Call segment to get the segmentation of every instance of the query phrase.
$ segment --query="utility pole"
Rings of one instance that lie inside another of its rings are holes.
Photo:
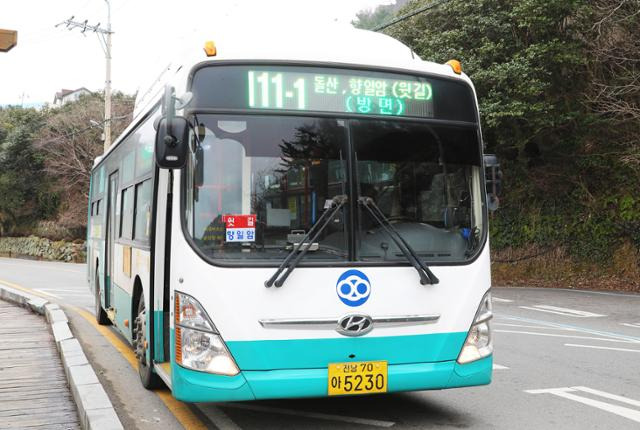
[[[104,137],[104,152],[107,151],[111,144],[111,57],[111,37],[113,33],[111,29],[111,17],[109,0],[105,0],[107,7],[108,17],[106,29],[100,27],[100,23],[93,25],[87,25],[88,20],[81,22],[74,21],[74,16],[56,25],[56,28],[64,23],[69,30],[77,28],[81,28],[81,32],[84,36],[87,30],[94,32],[98,37],[105,55],[106,63],[105,93],[104,96],[105,100]]]
[[[104,0],[107,4],[108,14],[105,55],[106,59],[106,69],[105,92],[105,124],[104,131],[105,135],[104,146],[104,152],[106,152],[111,144],[111,66],[111,38],[112,34],[111,27],[111,17],[109,0]]]

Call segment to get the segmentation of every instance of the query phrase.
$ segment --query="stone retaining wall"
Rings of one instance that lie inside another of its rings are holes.
[[[71,242],[63,241],[52,241],[48,239],[32,236],[27,237],[0,237],[0,256],[21,257],[21,256],[34,257],[39,259],[54,260],[80,263],[85,262],[86,258],[85,244],[84,241]]]

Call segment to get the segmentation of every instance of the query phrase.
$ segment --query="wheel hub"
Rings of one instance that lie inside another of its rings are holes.
[[[147,344],[146,339],[146,310],[143,309],[138,315],[135,320],[135,354],[137,358],[141,363],[145,364],[146,360],[146,348]]]

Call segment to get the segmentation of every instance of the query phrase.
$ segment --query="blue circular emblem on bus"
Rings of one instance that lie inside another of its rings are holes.
[[[371,285],[367,276],[359,270],[348,270],[341,275],[338,279],[336,286],[337,295],[344,304],[353,307],[360,306],[368,300],[371,292]]]

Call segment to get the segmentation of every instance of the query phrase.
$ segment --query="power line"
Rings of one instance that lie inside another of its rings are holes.
[[[388,22],[375,27],[370,30],[377,32],[387,28],[400,22],[410,18],[421,13],[434,8],[450,1],[451,0],[437,0],[423,7],[416,9],[416,10],[401,16],[397,18],[395,18]]]

